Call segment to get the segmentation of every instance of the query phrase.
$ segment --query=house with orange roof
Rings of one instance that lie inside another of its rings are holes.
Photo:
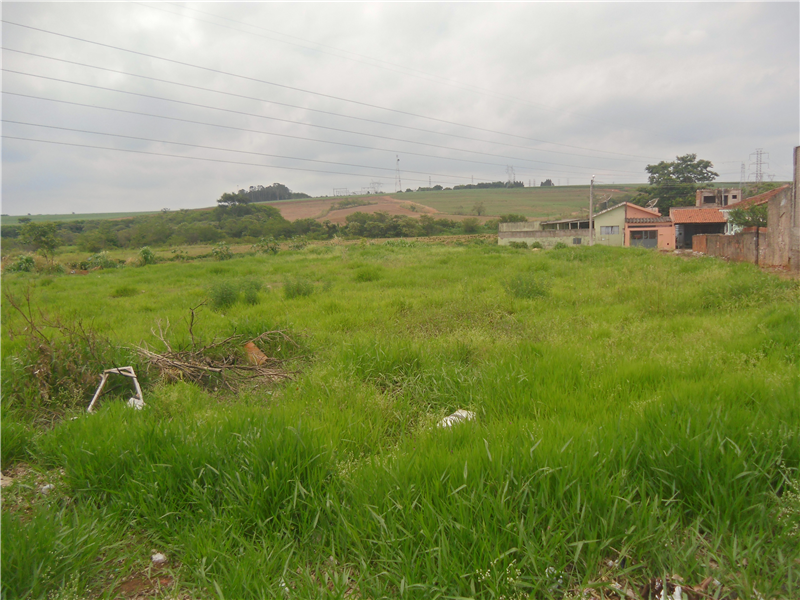
[[[692,249],[692,236],[700,234],[724,234],[727,222],[727,218],[718,207],[701,208],[693,207],[670,207],[670,217],[675,227],[675,248]]]

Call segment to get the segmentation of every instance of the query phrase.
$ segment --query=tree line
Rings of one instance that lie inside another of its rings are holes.
[[[3,251],[37,250],[51,257],[59,246],[73,246],[82,251],[94,253],[120,248],[158,247],[216,243],[222,241],[234,243],[253,243],[262,238],[270,238],[288,240],[301,235],[309,240],[327,240],[337,236],[347,238],[359,237],[382,238],[469,234],[496,231],[500,222],[526,220],[522,215],[505,215],[482,224],[478,218],[470,217],[460,221],[423,215],[418,219],[401,215],[390,215],[384,212],[368,213],[357,212],[347,216],[343,225],[309,218],[287,221],[275,207],[263,205],[221,202],[213,209],[174,211],[117,220],[81,220],[66,222],[30,222],[20,225],[7,225],[2,227]]]

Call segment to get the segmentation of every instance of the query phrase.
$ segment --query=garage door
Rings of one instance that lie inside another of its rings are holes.
[[[640,231],[632,231],[630,238],[630,246],[634,247],[655,248],[657,247],[658,234],[657,230],[642,230]]]

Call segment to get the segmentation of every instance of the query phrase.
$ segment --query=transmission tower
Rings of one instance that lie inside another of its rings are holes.
[[[513,166],[509,165],[508,167],[507,165],[507,187],[512,187],[512,186],[515,182],[515,174]]]
[[[746,166],[744,162],[741,163],[740,176],[740,189],[742,190],[744,189],[744,185],[746,181]]]
[[[768,168],[768,163],[764,163],[764,157],[768,158],[768,153],[764,153],[762,148],[757,148],[755,152],[750,154],[751,159],[755,154],[755,160],[750,163],[750,167],[755,166],[755,173],[750,174],[754,176],[756,185],[760,185],[763,180],[763,169],[766,165]]]
[[[402,191],[402,187],[400,171],[400,162],[399,157],[400,156],[396,155],[396,187],[397,191]]]

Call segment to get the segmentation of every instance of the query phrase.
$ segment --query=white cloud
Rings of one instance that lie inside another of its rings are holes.
[[[278,181],[311,194],[328,194],[334,186],[357,188],[377,177],[391,190],[396,154],[400,153],[405,187],[427,184],[428,174],[447,186],[470,178],[503,180],[507,163],[524,179],[554,176],[585,184],[592,172],[605,172],[616,181],[645,181],[643,165],[692,151],[719,164],[746,159],[757,146],[770,152],[778,179],[790,178],[790,148],[798,142],[798,4],[381,4],[83,4],[4,3],[4,19],[199,66],[205,70],[4,24],[5,47],[300,107],[295,108],[147,80],[10,52],[2,54],[7,69],[226,109],[222,111],[7,73],[3,76],[3,91],[208,123],[204,125],[3,95],[3,119],[373,167],[329,165],[3,123],[3,135],[269,165],[257,167],[8,140],[3,141],[3,210],[4,214],[172,208],[210,205],[225,190]],[[381,125],[307,110],[327,111],[388,123]],[[351,174],[341,175],[285,170],[280,165]],[[394,112],[335,99],[342,98],[404,112]],[[441,122],[462,123],[511,136]],[[597,149],[641,158],[597,153]]]

